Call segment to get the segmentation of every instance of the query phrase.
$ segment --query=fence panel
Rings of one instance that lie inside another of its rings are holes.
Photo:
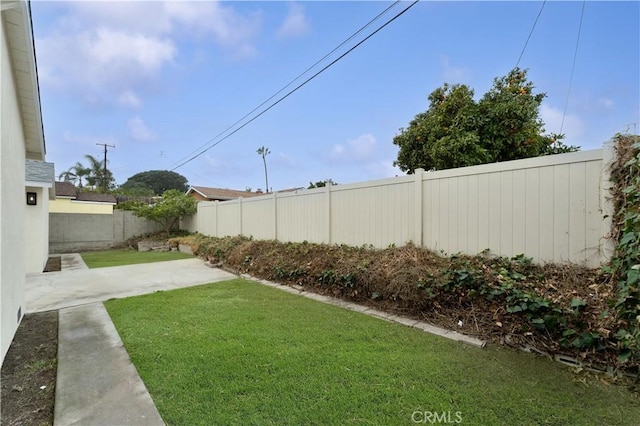
[[[451,254],[461,252],[473,255],[488,248],[492,254],[511,256],[524,253],[539,262],[573,262],[596,266],[600,264],[599,245],[602,238],[602,211],[600,192],[603,163],[601,150],[590,151],[536,158],[429,173],[423,174],[423,200],[424,246]]]
[[[218,202],[198,202],[196,217],[191,218],[191,224],[195,223],[196,230],[188,229],[191,231],[197,231],[204,235],[217,237],[217,230]]]
[[[217,205],[217,236],[220,237],[242,235],[242,199],[226,201]]]
[[[414,208],[414,177],[404,177],[378,181],[364,184],[337,186],[331,188],[331,243],[357,246],[368,244],[382,248],[392,244],[403,245],[414,239],[415,231]]]
[[[277,239],[286,242],[299,242],[306,241],[314,243],[330,243],[329,226],[329,216],[327,207],[329,202],[328,195],[330,188],[321,188],[295,193],[277,194]]]
[[[274,205],[275,201],[273,196],[269,197],[262,196],[253,198],[243,199],[242,206],[242,235],[251,236],[256,239],[263,240],[276,239],[275,228],[275,210]]]

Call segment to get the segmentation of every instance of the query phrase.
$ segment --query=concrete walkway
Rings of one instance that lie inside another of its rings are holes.
[[[140,378],[106,310],[101,302],[111,298],[120,298],[232,279],[237,276],[221,270],[208,268],[201,259],[193,259],[96,269],[88,269],[78,254],[62,255],[62,272],[27,275],[26,290],[27,312],[59,310],[59,330],[58,363],[54,419],[54,426],[84,425],[165,425],[144,384]]]
[[[54,425],[165,425],[136,369],[132,362],[102,302],[87,305],[62,309],[59,313],[59,332],[58,365],[55,400]]]
[[[27,275],[26,284],[26,313],[47,311],[103,301],[113,298],[121,298],[150,293],[161,290],[169,290],[235,278],[237,276],[221,270],[205,267],[203,260],[197,258],[154,263],[92,269],[87,269],[79,255],[62,255],[63,271]],[[65,264],[70,266],[65,269]]]

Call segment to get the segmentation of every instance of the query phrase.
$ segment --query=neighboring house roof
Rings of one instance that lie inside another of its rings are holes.
[[[11,65],[16,83],[17,98],[19,103],[22,117],[24,135],[26,143],[26,158],[44,161],[46,152],[42,120],[39,87],[31,20],[31,12],[29,3],[24,1],[2,1],[2,18],[7,25],[3,25],[11,56]]]
[[[87,193],[79,192],[76,197],[76,201],[85,201],[92,202],[107,203],[116,204],[116,197],[111,194],[92,193],[88,192]]]
[[[92,202],[118,204],[115,196],[111,194],[105,194],[89,192],[79,192],[77,188],[70,182],[62,182],[56,181],[55,183],[56,193],[57,197],[61,197],[70,198],[77,201]]]
[[[196,193],[210,201],[224,201],[234,199],[241,197],[251,197],[267,195],[258,189],[259,192],[255,192],[235,190],[197,186],[191,186],[187,192],[187,195],[194,193]],[[304,189],[304,187],[296,187],[292,188],[275,191],[277,193],[293,192]]]
[[[55,184],[56,196],[61,197],[68,197],[75,198],[77,193],[77,189],[72,183],[68,182],[62,182],[56,181]]]
[[[214,201],[216,200],[223,201],[234,199],[241,197],[250,197],[254,196],[263,195],[262,193],[256,193],[248,191],[232,190],[228,189],[216,188],[205,187],[199,186],[191,186],[187,192],[187,194],[197,193],[203,197],[209,200]]]
[[[294,187],[292,188],[275,191],[277,193],[295,192],[295,191],[307,189],[304,187]]]

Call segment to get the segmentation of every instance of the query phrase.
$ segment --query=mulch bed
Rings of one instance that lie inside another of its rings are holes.
[[[57,272],[61,271],[61,257],[59,256],[51,256],[53,257],[49,257],[44,270],[43,272]]]
[[[1,409],[0,422],[4,426],[23,425],[52,425],[54,417],[55,389],[57,370],[58,330],[58,311],[51,311],[25,315],[19,327],[2,365],[1,373],[0,400]]]

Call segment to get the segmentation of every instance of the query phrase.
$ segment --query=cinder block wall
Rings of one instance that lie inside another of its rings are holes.
[[[163,227],[152,221],[134,216],[130,211],[115,210],[113,215],[95,214],[50,213],[49,240],[49,253],[75,252],[76,251],[102,249],[117,246],[132,237],[148,233],[161,231]]]

